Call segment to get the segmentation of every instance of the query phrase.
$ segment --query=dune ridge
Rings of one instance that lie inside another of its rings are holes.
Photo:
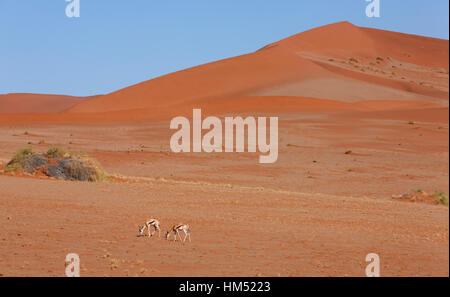
[[[64,95],[51,95],[43,94],[21,93],[12,93],[0,95],[0,114],[23,113],[63,112],[78,104],[89,100],[97,96],[87,97],[79,97]]]
[[[184,105],[199,106],[207,99],[216,101],[220,105],[219,101],[248,96],[282,96],[307,97],[348,102],[371,100],[397,100],[430,102],[448,107],[448,80],[443,77],[444,90],[427,86],[421,82],[413,83],[405,79],[409,72],[420,78],[420,72],[436,68],[443,69],[448,65],[448,41],[373,29],[360,28],[347,22],[342,22],[310,30],[269,45],[253,53],[219,61],[174,73],[129,87],[88,102],[82,103],[70,109],[69,113],[122,111],[134,109],[169,108],[175,109]],[[372,61],[367,63],[376,64],[377,58],[383,60],[381,67],[388,68],[393,63],[416,65],[414,69],[407,68],[403,71],[404,79],[394,79],[386,75],[376,75],[367,71],[362,72],[349,62],[342,63],[352,58],[362,60],[358,64],[363,64],[363,60]],[[275,109],[284,107],[274,104]],[[241,109],[236,104],[235,109]]]
[[[347,22],[341,22],[306,31],[271,44],[255,52],[183,70],[134,85],[105,95],[88,98],[47,97],[43,95],[40,104],[31,110],[26,105],[30,100],[6,100],[0,96],[0,105],[5,113],[15,113],[28,114],[35,113],[32,120],[59,121],[62,116],[52,115],[56,112],[63,112],[67,120],[122,121],[140,119],[163,118],[194,107],[222,113],[241,111],[280,112],[310,110],[351,110],[365,105],[347,104],[368,101],[384,101],[379,106],[389,110],[396,107],[397,103],[391,105],[387,102],[405,101],[401,108],[423,108],[428,102],[434,107],[449,108],[448,63],[449,41],[380,30],[358,27]],[[22,121],[26,115],[2,115],[4,121]],[[309,98],[305,107],[306,101],[300,98]],[[312,107],[312,102],[318,106]]]

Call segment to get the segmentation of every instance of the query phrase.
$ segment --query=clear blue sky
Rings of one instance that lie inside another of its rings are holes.
[[[65,14],[66,0],[0,0],[0,93],[23,92],[78,95],[82,96],[106,93],[165,74],[197,65],[254,51],[270,43],[311,28],[347,19],[355,25],[448,39],[449,35],[449,0],[381,0],[381,19],[368,19],[365,14],[366,0],[169,0],[81,0],[81,17],[69,19]]]

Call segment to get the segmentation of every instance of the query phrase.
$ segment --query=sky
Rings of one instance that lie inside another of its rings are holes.
[[[369,27],[445,39],[449,39],[449,0],[381,0],[381,18],[367,18],[365,8],[369,3],[364,0],[174,0],[167,1],[147,0],[80,0],[80,18],[70,18],[66,16],[67,0],[0,0],[0,94],[11,93],[37,93],[85,96],[108,93],[153,78],[176,71],[222,59],[252,52],[268,44],[312,28],[340,21],[348,21],[358,26]]]

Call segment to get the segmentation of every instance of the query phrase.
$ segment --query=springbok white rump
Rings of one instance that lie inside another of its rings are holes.
[[[166,232],[165,236],[166,240],[168,240],[170,236],[171,233],[173,233],[174,237],[174,241],[176,241],[177,236],[181,239],[179,240],[183,242],[187,239],[185,238],[189,238],[189,241],[191,241],[190,233],[190,229],[189,225],[185,224],[176,224],[178,225],[174,225],[171,229]],[[183,231],[185,234],[185,236],[183,240],[181,238],[181,234],[180,236],[179,231]]]

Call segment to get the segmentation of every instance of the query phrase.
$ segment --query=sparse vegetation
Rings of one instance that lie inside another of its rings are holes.
[[[352,62],[357,63],[358,63],[358,60],[355,58],[351,57],[350,59],[349,57],[349,62],[352,63]]]
[[[400,195],[393,195],[392,197],[393,199],[397,199],[403,201],[413,202],[417,202],[433,204],[449,205],[449,199],[448,195],[444,192],[436,192],[432,194],[428,194],[428,193],[421,189],[415,189],[407,193]]]
[[[68,152],[61,148],[57,147],[50,147],[45,153],[41,154],[34,153],[31,148],[23,148],[18,151],[7,165],[5,169],[7,173],[19,171],[29,174],[35,174],[38,172],[51,177],[55,177],[61,179],[82,181],[99,182],[110,181],[112,180],[106,173],[98,161],[82,153],[76,155]]]
[[[353,153],[351,152],[353,151],[349,150],[344,153],[347,155],[349,155]]]
[[[444,192],[441,192],[439,191],[434,193],[433,192],[432,196],[438,198],[437,201],[438,204],[447,205],[448,207],[449,203],[449,199],[448,195]]]
[[[112,181],[112,180],[105,171],[99,162],[95,159],[86,155],[78,158],[78,159],[82,165],[82,169],[84,167],[88,169],[90,173],[88,181],[92,181],[107,182]]]
[[[118,268],[120,263],[120,260],[118,259],[111,259],[110,262],[110,266],[111,270],[114,270]]]
[[[63,158],[67,153],[65,150],[59,147],[50,147],[45,154],[46,157],[51,158]]]
[[[33,154],[33,149],[29,147],[28,147],[18,150],[11,160],[7,165],[5,169],[5,172],[11,172],[16,171],[21,169],[28,158],[30,158]]]
[[[376,60],[380,62],[384,61],[384,59],[380,57],[377,57]]]

